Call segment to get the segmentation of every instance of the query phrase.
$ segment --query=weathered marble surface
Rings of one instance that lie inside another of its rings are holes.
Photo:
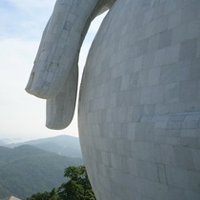
[[[82,80],[79,103],[79,133],[84,159],[92,185],[98,200],[200,200],[200,194],[200,0],[117,0],[112,6],[112,2],[92,0],[58,0],[54,11],[43,37],[32,74],[32,79],[27,87],[27,91],[37,96],[48,99],[47,108],[49,127],[59,129],[67,126],[70,122],[73,115],[74,102],[76,97],[77,63],[78,51],[90,22],[106,3],[111,7],[96,36],[89,53]],[[68,115],[67,106],[70,110]]]

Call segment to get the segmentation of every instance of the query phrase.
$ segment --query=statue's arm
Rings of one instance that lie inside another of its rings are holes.
[[[75,107],[78,77],[78,59],[80,48],[90,25],[91,21],[98,15],[109,8],[114,1],[112,0],[57,0],[51,17],[44,31],[37,55],[35,59],[34,66],[26,90],[30,93],[41,98],[47,99],[46,118],[46,127],[53,129],[62,129],[68,126],[72,119]]]

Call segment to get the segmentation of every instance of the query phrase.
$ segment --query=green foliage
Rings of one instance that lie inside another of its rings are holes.
[[[77,167],[73,166],[69,166],[71,167],[66,168],[64,174],[65,177],[69,179],[70,178],[69,182],[64,183],[57,189],[54,188],[51,192],[38,193],[33,195],[25,200],[96,200],[95,196],[92,190],[85,166],[79,166]]]
[[[92,190],[92,189],[87,173],[85,166],[80,166],[76,167],[72,166],[65,169],[65,171],[64,176],[71,179],[66,183],[63,183],[58,189],[58,193],[61,197],[64,200],[91,200],[96,199]]]
[[[38,193],[34,194],[29,198],[25,199],[28,200],[61,200],[57,193],[56,189],[55,188],[50,192]]]
[[[64,184],[62,184],[58,191],[59,196],[63,199],[70,200],[80,200],[81,198],[84,194],[84,190],[82,185],[76,183],[78,182],[71,180],[70,181]]]

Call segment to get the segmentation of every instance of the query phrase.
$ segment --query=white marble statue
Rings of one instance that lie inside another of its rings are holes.
[[[45,29],[26,90],[37,97],[47,99],[47,119],[46,126],[53,129],[62,129],[68,126],[72,119],[75,105],[78,75],[78,61],[79,51],[91,21],[104,10],[109,9],[108,13],[103,21],[90,49],[82,79],[78,108],[79,135],[85,164],[95,193],[98,200],[200,200],[200,194],[200,0],[194,0],[61,0],[57,0],[53,13]]]

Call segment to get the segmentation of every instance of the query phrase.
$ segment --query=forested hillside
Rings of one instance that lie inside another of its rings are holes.
[[[69,166],[78,166],[82,164],[82,159],[78,158],[68,158],[64,156],[60,156],[54,153],[51,153],[29,145],[23,145],[13,149],[5,147],[0,147],[0,198],[4,198],[12,195],[16,196],[20,198],[25,198],[35,193],[50,190],[55,187],[59,186],[64,181],[63,174],[64,169]]]

